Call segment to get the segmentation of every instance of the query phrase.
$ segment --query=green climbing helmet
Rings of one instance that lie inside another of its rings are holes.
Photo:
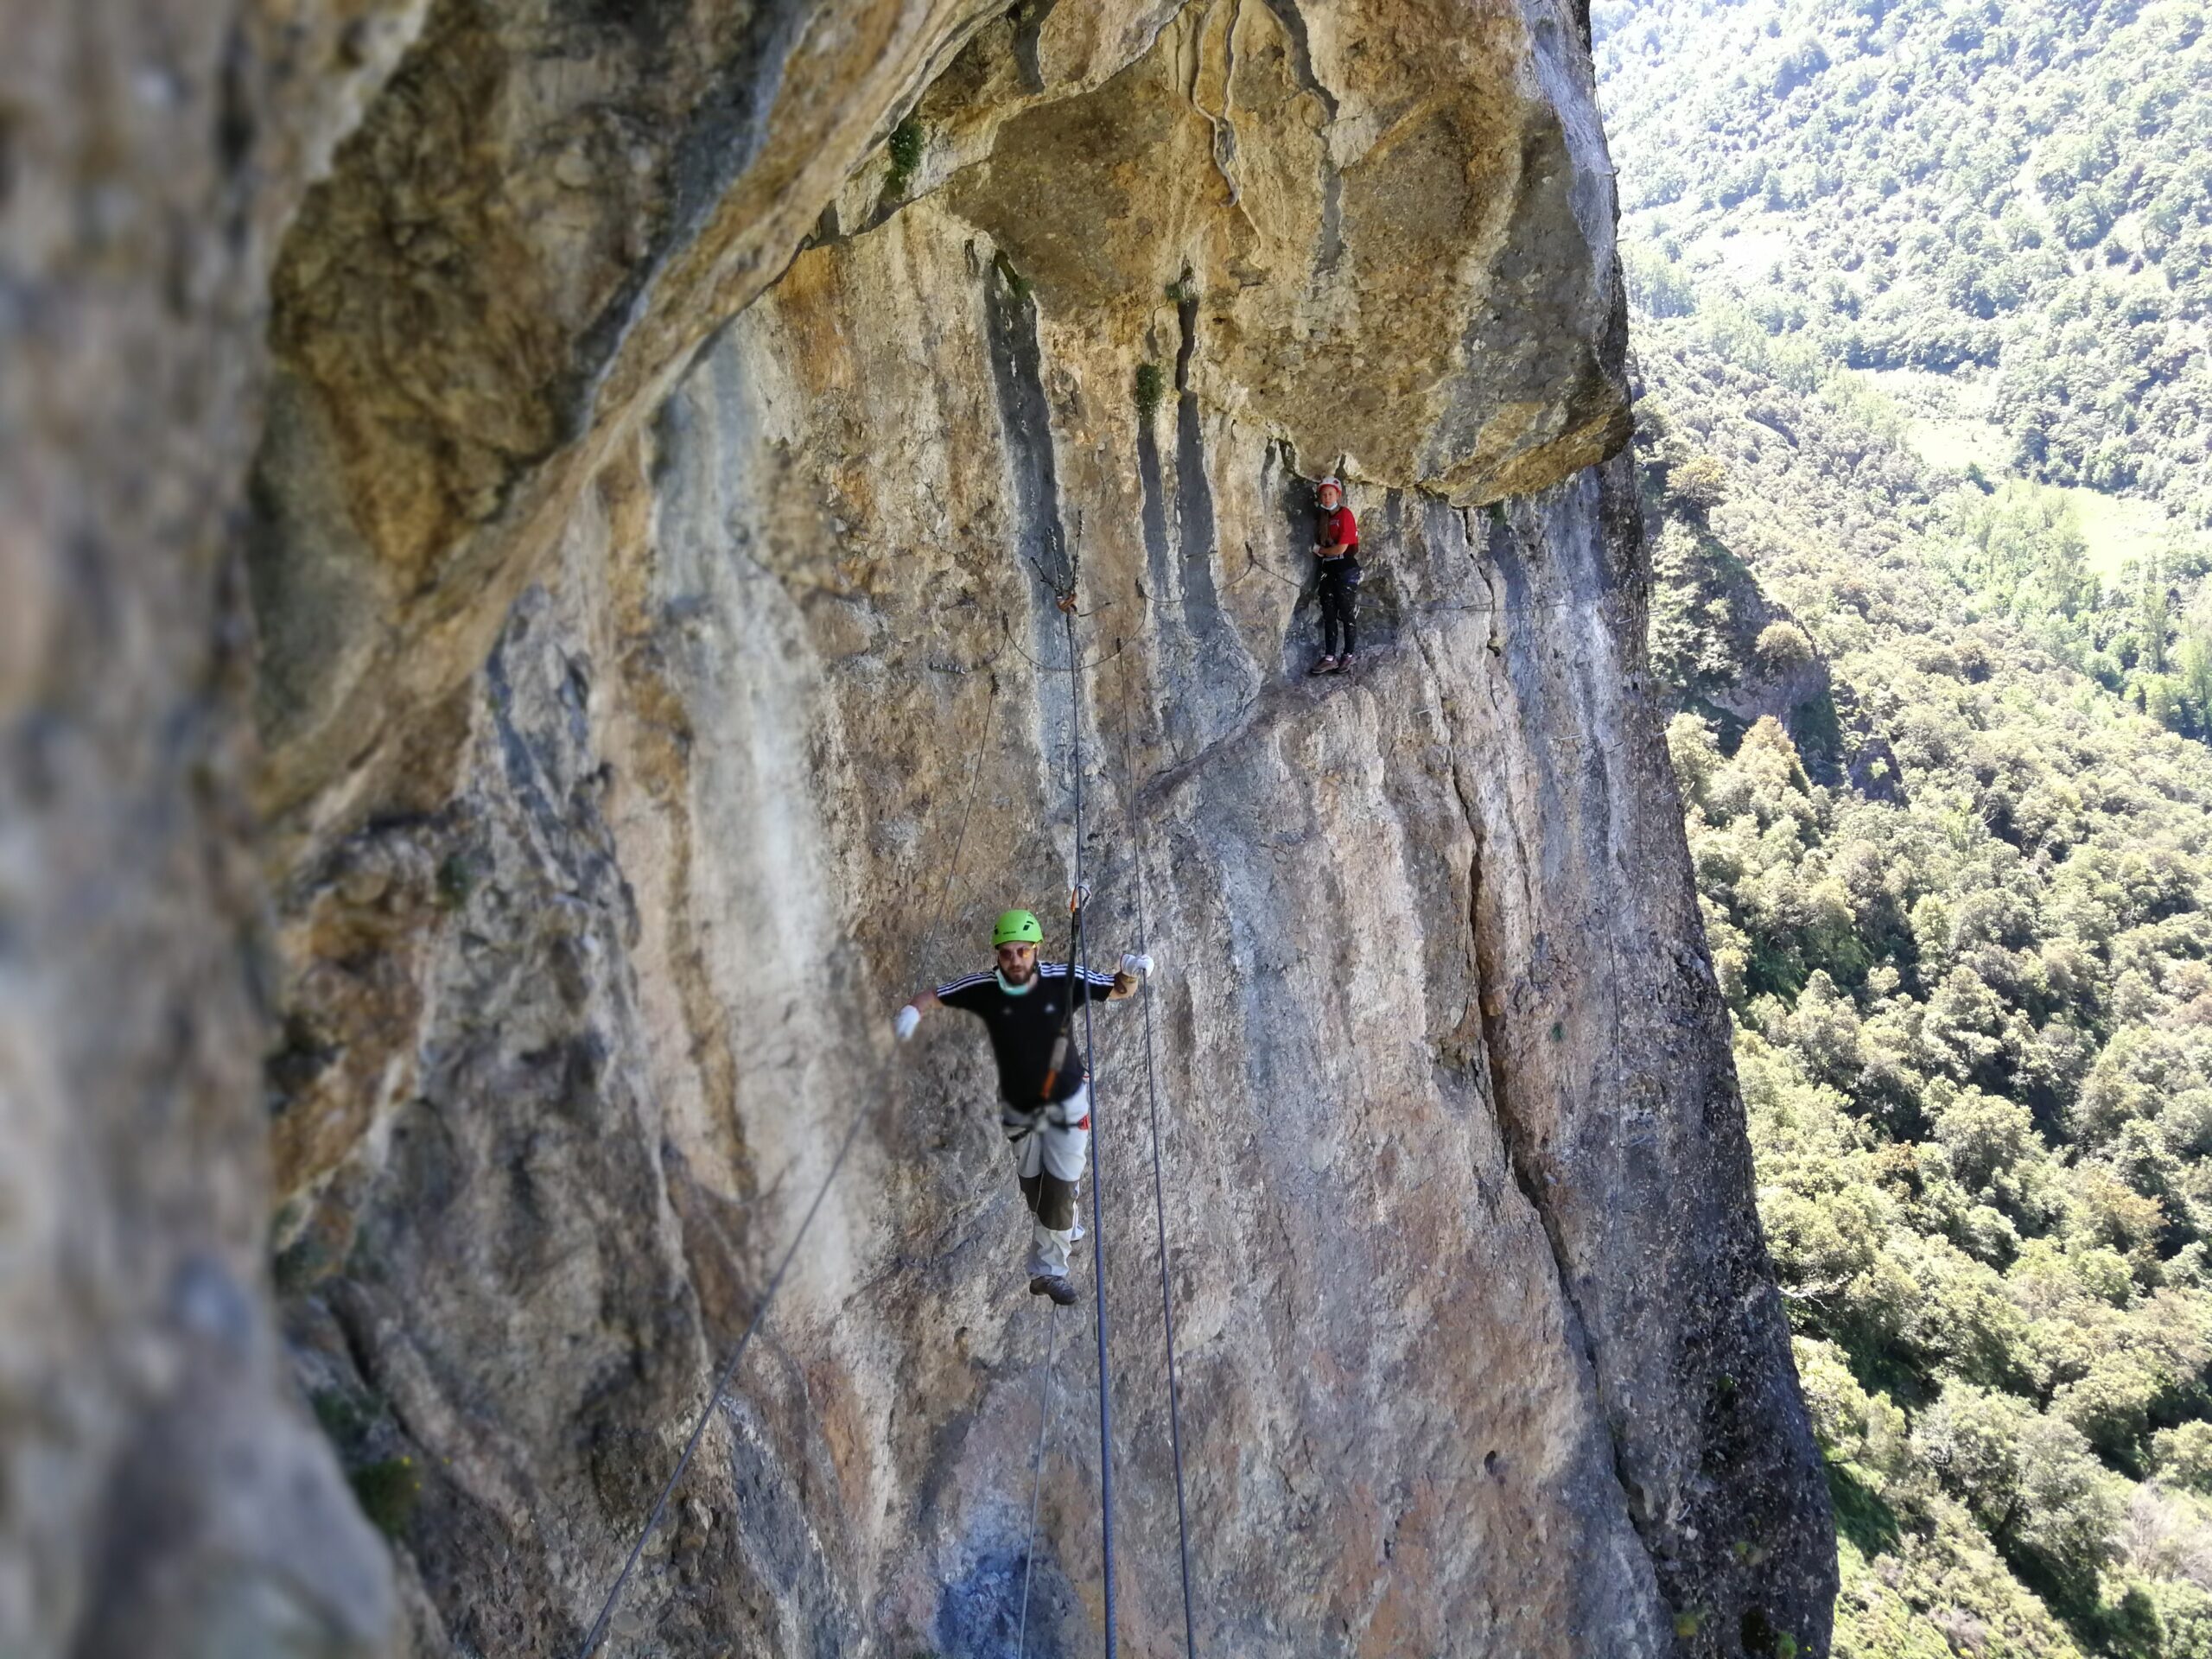
[[[993,928],[992,941],[995,948],[1010,943],[1026,943],[1034,945],[1042,944],[1043,937],[1042,929],[1035,915],[1028,910],[1008,909],[999,916]]]

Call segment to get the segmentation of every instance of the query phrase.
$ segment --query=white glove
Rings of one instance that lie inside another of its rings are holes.
[[[1154,967],[1154,960],[1149,954],[1128,953],[1122,957],[1121,965],[1125,972],[1141,976],[1148,976]]]
[[[910,1004],[900,1008],[894,1020],[894,1029],[898,1039],[902,1042],[910,1039],[918,1026],[921,1017],[920,1011]]]

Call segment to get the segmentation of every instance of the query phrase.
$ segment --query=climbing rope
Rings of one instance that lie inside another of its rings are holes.
[[[1115,1659],[1118,1650],[1112,1499],[1112,1453],[1106,1268],[1103,1214],[1103,1130],[1094,1058],[1093,1000],[1090,995],[1084,906],[1079,903],[1075,912],[1076,986],[1084,989],[1084,1061],[1090,1088],[1093,1130],[1090,1143],[1096,1342],[1099,1371],[1102,1533],[1106,1659]],[[1083,769],[1080,675],[1071,673],[1071,749],[1073,762],[1074,877],[1077,893],[1084,893]],[[1063,598],[1068,658],[1071,666],[1077,663],[1071,593]]]
[[[590,1659],[598,1650],[622,1592],[692,1458],[709,1423],[748,1346],[779,1289],[786,1272],[862,1128],[880,1105],[880,1094],[855,1113],[828,1172],[778,1265],[742,1335],[721,1370],[673,1471],[655,1503],[587,1637],[580,1659]]]
[[[1523,616],[1575,607],[1586,602],[1580,596],[1567,595],[1556,599],[1501,604],[1437,601],[1404,604],[1395,613],[1386,610],[1379,620],[1384,622],[1420,619],[1449,613],[1472,613],[1503,617]],[[1301,607],[1308,595],[1307,584],[1282,574],[1270,561],[1261,560],[1247,543],[1248,565],[1229,583],[1232,587],[1255,572],[1266,575],[1297,594]]]
[[[1114,651],[1103,656],[1077,663],[1072,670],[1066,666],[1043,662],[1031,654],[1009,635],[1007,642],[1014,651],[1040,672],[1077,672],[1097,669],[1115,660],[1122,655],[1126,647],[1125,642],[1118,641]]]
[[[1171,1444],[1177,1503],[1179,1546],[1187,1656],[1196,1659],[1195,1631],[1184,1476],[1179,1430],[1179,1395],[1167,1241],[1164,1215],[1164,1180],[1154,1052],[1154,1037],[1148,983],[1141,992],[1147,1096],[1150,1124],[1170,1416]],[[1137,808],[1132,726],[1126,707],[1123,713],[1125,774],[1135,876],[1137,950],[1141,955],[1147,950],[1141,816]]]
[[[998,677],[995,673],[989,677],[989,696],[976,749],[971,760],[969,787],[937,912],[929,933],[925,935],[925,962],[935,959],[935,952],[942,944],[941,931],[947,918],[959,863],[980,783],[981,766],[989,735],[999,687]]]
[[[766,1286],[742,1333],[720,1370],[671,1473],[664,1484],[585,1638],[578,1659],[594,1659],[628,1583],[682,1479],[861,1130],[876,1116],[893,1091],[878,1087],[855,1113],[818,1186]],[[1082,671],[1115,659],[1123,648],[1088,664],[1077,655],[1073,564],[1069,585],[1056,591],[1065,625],[1067,667],[1042,664],[1020,645],[1002,617],[1004,640],[1039,671],[1069,672],[1074,840],[1073,986],[1083,997],[1084,1056],[1094,1120],[1099,1113],[1084,912],[1082,712]],[[1164,1186],[1151,1004],[1146,996],[1143,1018],[1147,1103],[1152,1140],[1156,1224],[1159,1245],[1186,1652],[1195,1659],[1196,1647],[1171,1278],[1165,1222]],[[1106,1659],[1117,1659],[1118,1643],[1112,1485],[1112,1439],[1103,1193],[1103,1135],[1095,1124],[1090,1143],[1101,1459],[1100,1477]],[[1057,1351],[1057,1324],[1047,1309],[1048,1338],[1018,1634],[1017,1659],[1024,1653]],[[947,915],[978,789],[999,689],[995,673],[950,860],[925,950],[933,956]],[[1147,938],[1141,822],[1135,812],[1133,734],[1125,711],[1123,744],[1135,853],[1137,944],[1141,952]],[[1444,603],[1414,609],[1416,616],[1459,609],[1510,613],[1549,606],[1466,606]],[[989,665],[1001,652],[975,665],[929,664],[941,671],[968,673]],[[1249,555],[1250,564],[1292,587],[1300,587]]]
[[[1027,1541],[1025,1547],[1023,1586],[1017,1635],[1016,1659],[1025,1659],[1027,1624],[1033,1570],[1037,1528],[1041,1496],[1046,1446],[1051,1418],[1051,1399],[1057,1344],[1056,1306],[1047,1302],[1048,1341],[1040,1404],[1040,1420],[1034,1471]]]
[[[1040,1394],[1039,1443],[1033,1467],[1032,1504],[1024,1554],[1023,1590],[1017,1632],[1016,1659],[1025,1659],[1027,1621],[1033,1573],[1046,1442],[1057,1351],[1057,1303],[1048,1303],[1046,1310],[1048,1325],[1048,1341]],[[1080,932],[1082,906],[1088,902],[1088,891],[1078,885],[1071,894],[1070,999],[1049,1061],[1039,1099],[1049,1103],[1056,1080],[1065,1067],[1071,1045],[1077,1000],[1089,1001],[1086,982],[1075,976],[1076,943]],[[1086,1054],[1086,1087],[1090,1083]],[[1040,1176],[1046,1167],[1040,1160]]]
[[[889,1091],[877,1088],[855,1115],[823,1179],[762,1294],[743,1332],[718,1374],[675,1467],[654,1503],[586,1637],[578,1659],[591,1659],[599,1650],[623,1592],[683,1476],[750,1344],[777,1296],[787,1272],[864,1126],[879,1113]],[[993,676],[982,730],[971,766],[969,785],[936,917],[927,938],[933,950],[945,918],[980,780],[981,767],[998,693],[997,678]]]
[[[594,1659],[622,1596],[727,1391],[863,1128],[875,1117],[891,1091],[878,1089],[855,1114],[826,1172],[736,1343],[719,1371],[672,1471],[656,1498],[585,1639],[578,1659]],[[1118,1649],[1112,1497],[1112,1442],[1100,1136],[1095,1126],[1090,1142],[1092,1227],[1099,1374],[1103,1566],[1107,1659],[1116,1659]],[[1084,920],[1083,767],[1080,670],[1086,666],[1077,655],[1072,585],[1058,595],[1065,622],[1071,690],[1075,891],[1080,896],[1073,912],[1074,984],[1085,988],[1089,982],[1087,938]],[[946,918],[976,797],[999,686],[994,675],[982,731],[971,766],[969,791],[935,918],[926,937],[932,950]],[[1056,1346],[1057,1325],[1048,1318],[1048,1347],[1018,1643],[1025,1643]],[[1092,1115],[1098,1113],[1091,998],[1084,995],[1084,1060],[1091,1090]],[[1183,1516],[1179,1427],[1175,1436],[1179,1527]],[[1186,1538],[1184,1546],[1186,1637],[1191,1620]],[[1149,1011],[1147,1007],[1147,1070],[1151,1066]]]

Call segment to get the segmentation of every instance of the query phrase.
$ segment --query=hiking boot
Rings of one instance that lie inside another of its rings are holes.
[[[1324,655],[1308,671],[1309,676],[1330,673],[1336,671],[1338,665],[1337,658],[1332,655]]]
[[[1354,654],[1347,651],[1338,660],[1335,672],[1351,672],[1354,664]]]
[[[1033,1295],[1047,1295],[1058,1306],[1073,1306],[1077,1300],[1077,1293],[1068,1279],[1059,1275],[1039,1275],[1032,1277],[1029,1282],[1029,1291]]]

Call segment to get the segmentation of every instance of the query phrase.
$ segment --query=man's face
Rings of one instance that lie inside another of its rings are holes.
[[[1319,500],[1321,507],[1325,511],[1333,511],[1339,504],[1341,498],[1339,491],[1334,486],[1324,486],[1319,492]]]
[[[1008,982],[1017,984],[1027,982],[1035,971],[1036,952],[1034,945],[1027,943],[1012,942],[998,945],[996,952],[998,969]]]

